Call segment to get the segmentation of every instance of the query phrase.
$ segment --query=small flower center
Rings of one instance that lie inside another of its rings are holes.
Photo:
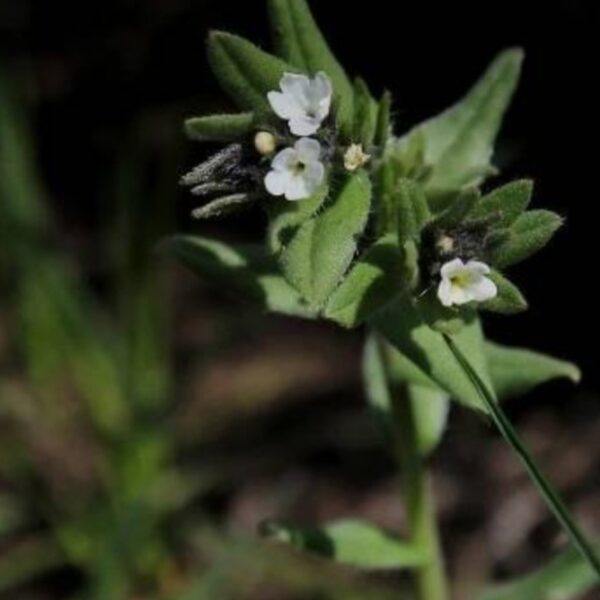
[[[460,288],[464,288],[469,286],[472,282],[472,275],[468,272],[462,272],[456,274],[450,278],[452,285]]]
[[[298,161],[294,166],[293,171],[295,176],[296,175],[300,175],[305,172],[307,166],[304,162]]]

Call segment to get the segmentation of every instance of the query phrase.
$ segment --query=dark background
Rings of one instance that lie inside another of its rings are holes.
[[[390,2],[373,0],[366,4],[327,2],[313,3],[316,16],[349,73],[363,75],[377,93],[387,87],[394,92],[398,134],[458,99],[500,49],[515,45],[523,46],[527,55],[521,87],[502,131],[496,161],[503,169],[503,179],[530,177],[536,181],[535,206],[553,209],[566,217],[567,225],[548,249],[513,274],[533,306],[529,313],[508,319],[488,318],[490,335],[511,343],[524,343],[577,361],[583,368],[588,385],[597,389],[600,384],[595,348],[597,295],[595,280],[598,232],[595,181],[598,160],[595,145],[600,97],[597,86],[599,9],[597,3],[572,0],[545,2]],[[0,5],[1,53],[18,67],[29,66],[34,74],[34,87],[42,100],[36,115],[36,131],[41,147],[41,164],[64,218],[93,238],[99,220],[107,209],[98,180],[110,166],[128,125],[144,110],[188,116],[222,105],[222,98],[205,61],[204,40],[209,27],[233,31],[269,46],[267,23],[263,2],[153,0],[145,2],[57,2],[4,0]],[[187,146],[189,157],[181,162],[182,171],[201,156],[204,149]],[[186,217],[190,202],[182,193],[178,201],[182,227],[189,227]]]
[[[551,209],[566,217],[566,226],[543,252],[510,273],[531,303],[530,311],[514,318],[486,316],[488,337],[500,342],[530,347],[579,363],[585,376],[579,389],[561,381],[507,405],[509,411],[588,529],[598,528],[598,401],[600,390],[597,338],[598,209],[596,197],[599,47],[600,7],[592,1],[392,2],[380,0],[358,3],[313,0],[311,4],[320,25],[349,74],[363,76],[377,95],[387,88],[394,93],[397,134],[459,100],[500,49],[517,45],[527,51],[522,82],[501,133],[495,162],[503,171],[497,183],[526,176],[536,180],[535,207]],[[218,223],[194,224],[188,216],[194,200],[176,186],[179,175],[204,158],[209,150],[185,140],[180,128],[183,118],[228,108],[205,61],[204,42],[209,28],[230,30],[269,47],[268,26],[264,1],[199,0],[95,1],[0,0],[0,65],[20,86],[23,104],[31,106],[38,163],[57,219],[56,244],[76,258],[101,299],[106,300],[111,259],[103,250],[115,205],[110,189],[119,160],[138,144],[150,146],[156,169],[173,161],[171,207],[178,217],[171,230],[193,230],[224,239],[260,239],[263,225],[261,215],[247,214]],[[402,522],[391,460],[379,449],[367,427],[359,378],[361,333],[345,333],[327,325],[263,316],[178,269],[173,280],[176,315],[172,336],[177,378],[174,418],[180,425],[185,467],[223,456],[249,460],[225,475],[230,480],[194,501],[228,531],[255,532],[257,522],[269,516],[294,517],[309,523],[356,513],[396,529]],[[483,572],[512,577],[542,563],[564,541],[509,451],[487,426],[467,411],[454,411],[449,434],[434,464],[443,531],[453,575],[476,578]],[[139,171],[147,190],[155,185],[152,169]],[[487,551],[492,555],[493,567],[478,564]],[[231,426],[226,411],[237,412]]]

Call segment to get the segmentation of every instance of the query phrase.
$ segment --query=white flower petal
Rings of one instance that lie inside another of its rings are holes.
[[[322,121],[328,116],[330,111],[333,93],[332,85],[328,77],[323,72],[319,72],[311,84],[309,95],[310,111]]]
[[[490,267],[486,264],[482,262],[471,260],[466,265],[467,269],[480,275],[488,275],[491,271]]]
[[[290,201],[295,201],[309,198],[312,194],[307,184],[307,179],[301,175],[297,175],[290,177],[287,183],[285,194],[286,199]]]
[[[296,136],[302,137],[314,135],[319,129],[321,125],[321,120],[316,117],[308,116],[305,113],[300,115],[291,117],[289,120],[289,124],[291,133]]]
[[[321,71],[316,75],[314,79],[313,86],[315,92],[321,100],[326,102],[330,102],[333,95],[333,89],[331,81],[325,73]]]
[[[451,305],[462,305],[466,304],[470,302],[474,299],[470,293],[469,289],[456,285],[451,285],[451,292],[450,296],[451,300]]]
[[[453,260],[444,264],[441,269],[441,274],[442,278],[450,278],[454,276],[463,270],[465,266],[463,262],[459,257]]]
[[[267,96],[270,104],[276,114],[281,118],[287,120],[300,117],[304,115],[305,111],[296,100],[295,97],[284,93],[272,91]]]
[[[317,140],[305,137],[297,141],[295,145],[295,150],[297,153],[299,160],[306,164],[319,161],[321,154],[321,145]]]
[[[325,166],[320,162],[315,162],[306,166],[305,172],[303,174],[307,190],[311,197],[323,183],[325,176]]]
[[[278,153],[273,160],[271,164],[272,168],[277,171],[288,171],[292,169],[297,165],[298,159],[297,151],[293,148],[286,148]]]
[[[311,91],[311,81],[307,76],[298,74],[289,73],[285,73],[280,82],[280,88],[284,94],[296,99],[300,105],[306,108]]]
[[[264,181],[267,191],[274,196],[281,196],[285,194],[291,178],[289,172],[280,172],[273,170],[267,174]]]
[[[332,85],[326,74],[321,72],[316,75],[313,80],[304,75],[285,73],[280,82],[280,91],[273,91],[268,93],[268,99],[275,113],[281,118],[289,121],[291,131],[295,135],[300,137],[313,135],[318,131],[322,123],[330,113],[333,91]]]
[[[437,294],[440,301],[443,305],[448,307],[452,306],[453,302],[452,291],[452,282],[448,279],[442,279],[439,285]]]
[[[490,279],[486,277],[482,277],[480,280],[469,286],[469,292],[474,300],[478,302],[483,302],[495,298],[498,293],[498,289],[495,283]]]

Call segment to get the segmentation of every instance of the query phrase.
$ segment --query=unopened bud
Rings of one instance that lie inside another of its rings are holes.
[[[256,134],[254,141],[254,145],[258,153],[264,156],[268,156],[274,153],[278,144],[274,135],[266,131],[261,131]]]
[[[444,254],[449,254],[454,251],[455,247],[455,242],[453,238],[447,235],[443,235],[438,239],[437,244],[438,249]]]

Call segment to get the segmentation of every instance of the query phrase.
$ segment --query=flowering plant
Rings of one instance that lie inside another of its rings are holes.
[[[233,246],[202,237],[182,235],[171,240],[170,250],[202,276],[239,290],[271,311],[308,319],[324,318],[347,328],[367,328],[364,364],[366,395],[399,457],[406,479],[405,489],[413,539],[404,545],[396,542],[393,565],[414,568],[420,598],[446,598],[447,592],[423,460],[442,438],[450,400],[490,416],[520,455],[543,494],[584,555],[597,567],[597,558],[540,472],[502,412],[499,402],[559,376],[579,380],[576,366],[538,353],[498,345],[485,339],[479,317],[484,310],[508,315],[528,309],[523,293],[505,276],[506,269],[543,249],[563,222],[554,212],[530,208],[533,182],[524,179],[495,188],[487,183],[498,172],[492,163],[494,142],[519,78],[523,54],[518,48],[502,52],[464,98],[448,110],[398,136],[390,93],[376,99],[362,79],[351,80],[332,53],[304,0],[269,0],[269,10],[275,36],[276,56],[239,37],[221,32],[211,33],[208,43],[209,60],[219,83],[243,112],[194,118],[186,121],[186,131],[193,140],[225,143],[224,149],[194,169],[181,180],[205,203],[193,213],[196,218],[210,218],[251,206],[261,207],[269,217],[265,245]],[[352,564],[383,566],[359,552],[360,540],[369,538],[372,549],[382,542],[370,525],[354,523],[353,527],[326,529],[333,542],[353,546]],[[270,523],[268,533],[301,544],[300,530]]]

